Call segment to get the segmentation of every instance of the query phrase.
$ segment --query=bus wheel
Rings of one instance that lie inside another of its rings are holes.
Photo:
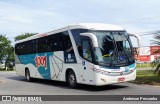
[[[72,71],[70,71],[68,75],[68,81],[67,81],[69,86],[72,88],[76,88],[77,84],[75,73]]]
[[[28,68],[25,72],[25,75],[26,79],[28,82],[32,80],[31,79],[29,70]]]

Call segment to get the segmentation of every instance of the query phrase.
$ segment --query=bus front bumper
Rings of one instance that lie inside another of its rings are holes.
[[[106,85],[110,84],[119,83],[130,81],[132,81],[136,79],[136,70],[135,70],[131,73],[126,75],[122,75],[116,76],[105,75],[98,73],[95,74],[95,85],[98,86]]]

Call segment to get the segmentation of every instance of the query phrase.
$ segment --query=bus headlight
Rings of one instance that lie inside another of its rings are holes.
[[[95,72],[98,73],[105,75],[108,75],[109,73],[109,72],[101,70],[102,69],[94,69]]]

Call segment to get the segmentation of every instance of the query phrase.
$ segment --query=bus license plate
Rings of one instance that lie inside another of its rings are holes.
[[[120,77],[122,78],[118,78],[118,82],[123,82],[125,79],[125,77]]]

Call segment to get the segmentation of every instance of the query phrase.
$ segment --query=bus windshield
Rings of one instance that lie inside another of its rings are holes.
[[[125,31],[117,32],[100,31],[93,31],[92,33],[97,37],[98,43],[98,47],[95,47],[95,59],[97,63],[101,65],[114,66],[125,66],[130,64],[134,62],[133,54],[132,45],[128,36],[127,37],[127,33]]]

